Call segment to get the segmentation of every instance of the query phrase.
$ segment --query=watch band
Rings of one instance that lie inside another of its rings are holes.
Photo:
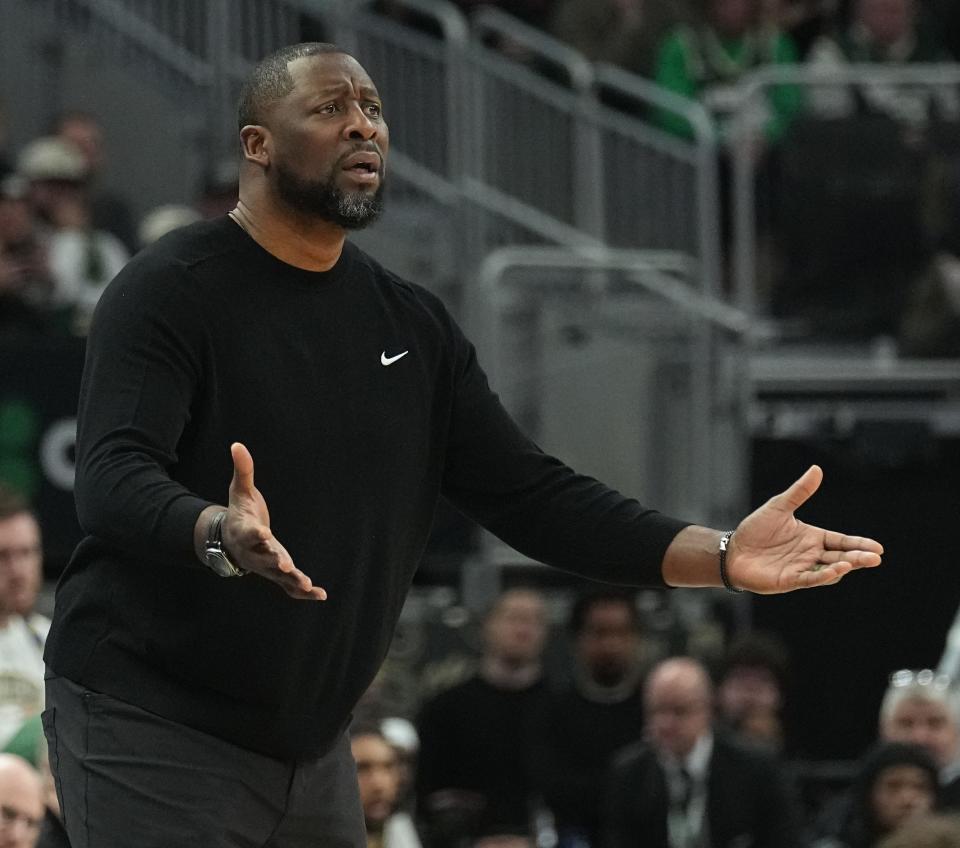
[[[220,577],[237,577],[245,575],[247,571],[240,568],[230,561],[223,546],[222,533],[222,525],[226,515],[226,510],[221,510],[214,516],[209,525],[205,549],[205,564]]]
[[[734,533],[733,529],[723,533],[719,543],[719,573],[724,587],[728,592],[740,594],[745,592],[745,590],[734,586],[729,579],[726,568],[726,562],[727,552],[730,540]]]

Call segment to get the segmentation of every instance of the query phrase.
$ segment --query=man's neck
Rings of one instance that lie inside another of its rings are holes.
[[[242,196],[236,208],[228,214],[243,229],[265,250],[286,264],[312,272],[328,271],[335,265],[341,254],[346,234],[342,227],[316,217],[297,213],[279,206],[264,196],[248,198]]]
[[[500,657],[485,656],[481,664],[480,675],[483,680],[500,689],[518,690],[528,688],[540,679],[542,672],[542,668],[540,662],[534,662],[518,664],[510,663]]]

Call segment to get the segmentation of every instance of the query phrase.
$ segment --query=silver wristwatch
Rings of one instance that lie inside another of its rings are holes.
[[[222,510],[214,516],[209,526],[204,552],[205,563],[213,572],[222,577],[239,577],[248,573],[232,563],[224,550],[222,538],[222,525],[226,514],[226,510]]]

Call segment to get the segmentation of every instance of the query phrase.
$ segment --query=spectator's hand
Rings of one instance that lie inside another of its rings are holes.
[[[823,472],[817,465],[812,467],[786,490],[772,498],[742,521],[731,538],[727,556],[727,572],[732,585],[757,593],[770,594],[837,583],[850,570],[880,565],[883,548],[878,542],[864,537],[850,536],[805,524],[795,518],[794,512],[816,492],[822,480]]]
[[[323,588],[313,585],[309,577],[296,568],[288,552],[271,532],[269,514],[264,498],[254,484],[254,466],[251,454],[242,443],[234,443],[231,447],[234,471],[229,491],[229,503],[222,529],[224,547],[231,560],[236,566],[277,583],[293,598],[325,600],[327,595]]]

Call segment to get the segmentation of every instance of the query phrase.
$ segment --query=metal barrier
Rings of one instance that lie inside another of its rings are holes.
[[[479,353],[505,404],[537,442],[570,462],[573,466],[664,510],[719,527],[743,514],[746,499],[743,355],[752,337],[747,315],[701,292],[687,280],[676,255],[606,249],[516,248],[501,249],[487,256],[480,272],[476,307],[484,316],[473,324]]]
[[[831,296],[829,279],[817,291],[814,276],[830,276],[836,289],[853,284],[849,277],[895,249],[928,248],[919,241],[929,236],[925,190],[938,188],[931,165],[952,160],[954,168],[960,161],[960,64],[925,66],[854,65],[826,70],[811,66],[773,66],[756,71],[742,82],[732,138],[734,237],[734,295],[737,305],[751,313],[770,314],[784,293],[784,275],[761,270],[756,263],[772,245],[774,260],[786,265],[787,285],[813,257],[822,260],[805,275],[811,288],[797,292],[797,299],[823,298],[824,305],[841,317],[846,309],[838,294]],[[771,188],[771,174],[760,176],[761,160],[756,156],[757,106],[775,86],[794,85],[802,87],[804,108],[778,147],[780,192],[773,206],[758,201],[757,190]],[[803,178],[803,197],[816,204],[819,190],[821,208],[797,208],[798,195],[790,193],[790,177]],[[810,252],[797,245],[783,254],[784,241],[808,224]],[[838,261],[861,264],[855,268],[832,267],[826,261],[832,245],[838,252]],[[898,215],[912,230],[898,234],[883,231]],[[832,237],[849,239],[850,252],[845,253]],[[797,327],[797,333],[816,331],[815,324]],[[845,199],[849,201],[849,217],[839,215]],[[892,301],[886,307],[892,314],[903,308]],[[872,293],[877,298],[885,295],[879,282]],[[857,308],[851,293],[847,306],[851,311]],[[881,218],[887,201],[890,220]],[[904,269],[909,266],[911,257],[904,256]],[[792,318],[787,307],[781,317]]]

